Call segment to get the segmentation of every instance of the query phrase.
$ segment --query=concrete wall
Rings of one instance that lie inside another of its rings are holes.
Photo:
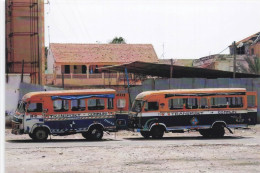
[[[194,78],[174,78],[170,79],[149,79],[143,82],[143,85],[141,86],[134,87],[130,88],[130,96],[131,102],[132,104],[136,96],[140,93],[144,91],[154,90],[175,89],[186,89],[205,88],[246,88],[248,92],[249,91],[257,91],[258,95],[257,100],[258,98],[258,123],[260,123],[260,79],[258,78],[244,78],[236,79],[222,78],[214,79]]]
[[[61,88],[50,87],[32,84],[30,84],[31,80],[29,75],[28,74],[24,75],[23,81],[25,82],[21,83],[21,75],[19,74],[9,74],[8,77],[8,82],[5,83],[5,109],[6,123],[10,123],[12,116],[14,113],[17,107],[18,101],[27,93],[35,91],[42,91],[47,90],[45,91],[54,90],[61,90]]]

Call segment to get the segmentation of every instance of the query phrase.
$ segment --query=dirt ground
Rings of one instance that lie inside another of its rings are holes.
[[[260,124],[249,130],[235,130],[233,135],[227,132],[223,139],[204,139],[196,132],[177,134],[170,133],[166,134],[164,138],[159,140],[147,139],[143,139],[138,133],[123,131],[117,133],[105,134],[102,141],[87,141],[79,134],[61,137],[56,137],[52,136],[48,142],[42,143],[32,142],[30,138],[26,135],[12,135],[10,129],[6,129],[5,158],[5,168],[6,172],[65,172],[133,172],[227,172],[259,172],[260,168]]]

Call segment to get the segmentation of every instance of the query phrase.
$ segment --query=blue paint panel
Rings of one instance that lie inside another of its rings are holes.
[[[44,124],[48,126],[51,130],[55,129],[56,130],[58,129],[62,131],[75,130],[87,128],[92,124],[94,123],[98,123],[102,124],[105,128],[108,127],[115,126],[115,118],[108,118],[106,119],[82,119],[84,120],[79,119],[71,120],[53,121],[45,121],[45,123]]]

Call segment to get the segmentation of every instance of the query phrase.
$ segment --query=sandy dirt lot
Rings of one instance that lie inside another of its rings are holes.
[[[103,140],[95,142],[84,140],[81,134],[73,135],[62,137],[53,137],[48,142],[42,143],[32,142],[30,138],[26,135],[21,135],[17,136],[10,133],[10,129],[6,129],[5,158],[5,168],[6,172],[64,172],[160,172],[248,172],[259,172],[260,168],[260,125],[259,125],[250,130],[236,130],[234,134],[227,133],[223,139],[204,139],[196,132],[180,134],[166,134],[164,138],[160,140],[144,139],[137,133],[124,131],[110,134],[105,134]]]

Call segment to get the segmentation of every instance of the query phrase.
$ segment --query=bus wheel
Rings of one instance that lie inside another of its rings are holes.
[[[151,136],[150,132],[145,131],[141,131],[140,133],[143,137],[147,139],[148,138]]]
[[[201,129],[200,131],[199,129],[199,133],[205,138],[210,138],[211,136],[211,129]]]
[[[83,132],[82,135],[85,139],[90,139],[90,135],[89,132]]]
[[[217,124],[213,126],[212,131],[212,137],[217,138],[222,138],[224,136],[225,132],[224,126],[221,124]]]
[[[164,129],[160,126],[157,126],[153,127],[151,132],[152,138],[157,139],[161,139],[163,137],[164,133]]]
[[[32,139],[34,139],[34,137],[33,133],[29,133],[29,137]]]
[[[101,140],[103,136],[103,130],[102,129],[97,127],[92,127],[94,128],[91,128],[89,132],[90,136],[90,139],[95,140]]]
[[[46,141],[48,137],[48,134],[46,130],[42,128],[36,128],[33,133],[32,138],[33,136],[33,140],[38,141]]]

